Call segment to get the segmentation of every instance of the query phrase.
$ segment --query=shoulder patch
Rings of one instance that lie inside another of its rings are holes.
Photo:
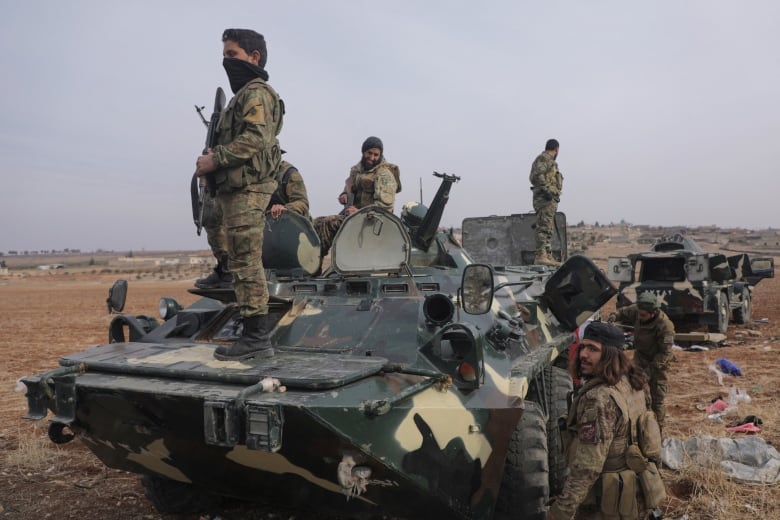
[[[586,444],[597,444],[597,425],[596,421],[590,421],[580,424],[578,431],[578,438],[579,442]]]
[[[251,107],[247,111],[244,116],[244,120],[250,123],[259,124],[265,124],[265,113],[264,108],[262,104],[256,104]]]

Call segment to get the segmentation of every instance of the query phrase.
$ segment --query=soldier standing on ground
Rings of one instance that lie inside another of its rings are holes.
[[[327,255],[336,233],[346,217],[353,214],[363,207],[374,205],[393,213],[396,193],[401,190],[399,167],[387,161],[383,154],[383,143],[378,137],[370,136],[362,144],[360,162],[352,167],[346,180],[344,190],[338,197],[339,203],[345,205],[345,209],[342,214],[319,217],[314,221],[314,226],[320,238],[321,244],[321,257]]]
[[[266,83],[268,75],[264,68],[268,56],[264,37],[255,31],[244,29],[227,29],[223,34],[223,62],[234,96],[221,116],[218,127],[218,145],[196,159],[196,174],[200,177],[211,174],[217,187],[216,204],[222,214],[229,270],[233,276],[233,285],[243,324],[242,336],[232,346],[219,346],[213,355],[218,359],[229,360],[273,356],[269,334],[273,325],[268,316],[268,291],[261,255],[266,209],[277,186],[274,176],[281,162],[281,151],[277,137],[282,127],[283,105],[277,93]]]
[[[555,213],[556,214],[562,188],[563,177],[557,167],[556,159],[558,155],[559,145],[558,141],[550,138],[546,143],[544,151],[533,162],[529,178],[533,195],[533,208],[536,213],[535,234],[536,240],[535,265],[560,265],[552,256],[551,249],[551,238],[553,233]]]
[[[660,308],[656,296],[649,292],[644,292],[638,296],[637,303],[622,308],[609,316],[609,321],[633,326],[633,341],[635,350],[634,363],[645,372],[649,380],[650,391],[652,399],[652,409],[656,415],[659,425],[663,427],[665,415],[665,397],[668,391],[668,372],[673,359],[672,348],[674,341],[675,329],[673,323]]]
[[[629,467],[629,436],[632,420],[647,411],[649,399],[646,390],[646,379],[643,373],[631,363],[623,351],[624,335],[617,326],[601,322],[593,322],[586,328],[575,359],[570,368],[572,377],[585,381],[577,392],[568,414],[566,432],[567,439],[566,448],[569,475],[560,496],[555,499],[548,512],[547,520],[579,519],[623,520],[645,518],[645,500],[636,474]],[[660,437],[655,440],[660,446]]]

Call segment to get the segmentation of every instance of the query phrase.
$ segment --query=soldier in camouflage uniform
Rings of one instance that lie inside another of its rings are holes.
[[[580,378],[584,382],[577,392],[568,413],[566,433],[566,450],[569,473],[562,492],[553,502],[548,512],[548,520],[579,519],[632,520],[644,518],[645,506],[637,475],[629,468],[627,459],[630,417],[637,417],[647,410],[649,402],[644,374],[623,353],[624,335],[617,326],[601,322],[593,322],[586,328],[575,359],[570,368],[572,378]],[[615,509],[619,502],[620,510]]]
[[[533,162],[529,178],[533,195],[533,208],[536,213],[535,233],[536,237],[536,255],[534,263],[540,265],[560,265],[552,256],[551,249],[551,239],[553,231],[555,214],[556,214],[562,188],[563,177],[557,167],[556,159],[558,155],[559,145],[558,141],[554,139],[549,139],[546,144],[545,149]]]
[[[222,220],[222,213],[215,203],[214,199],[205,191],[204,196],[203,227],[206,231],[208,243],[217,262],[213,272],[207,277],[196,280],[195,286],[202,289],[225,288],[232,288],[232,276],[227,266],[227,240]],[[271,197],[267,210],[273,218],[278,218],[283,211],[290,211],[310,219],[309,206],[306,188],[301,175],[296,167],[287,161],[282,160],[275,176],[277,183],[277,189]]]
[[[230,271],[233,275],[233,285],[243,324],[242,337],[232,345],[218,347],[213,355],[218,359],[240,359],[273,356],[273,351],[269,337],[272,325],[268,317],[268,290],[262,262],[262,244],[266,209],[277,186],[274,175],[280,167],[281,151],[277,137],[282,127],[283,105],[277,93],[266,83],[268,75],[264,68],[267,58],[267,52],[264,37],[254,31],[243,29],[227,29],[223,34],[223,62],[234,96],[221,116],[218,126],[218,145],[196,160],[196,174],[200,177],[211,174],[217,187],[216,204],[222,213]]]
[[[320,238],[321,244],[321,255],[326,257],[336,233],[346,217],[351,215],[363,207],[374,205],[393,213],[396,193],[401,190],[400,176],[398,166],[386,161],[383,155],[383,143],[378,137],[370,136],[363,143],[361,149],[362,156],[360,162],[352,167],[345,183],[344,191],[338,197],[339,202],[345,206],[344,211],[337,215],[318,217],[314,222],[314,226]]]
[[[668,391],[668,373],[671,361],[673,360],[672,347],[674,343],[675,328],[672,322],[660,308],[656,297],[651,292],[644,292],[638,296],[637,303],[622,308],[609,316],[609,320],[633,326],[633,339],[635,351],[634,363],[644,370],[648,377],[652,402],[652,409],[656,415],[659,425],[663,427],[665,415],[665,397]]]

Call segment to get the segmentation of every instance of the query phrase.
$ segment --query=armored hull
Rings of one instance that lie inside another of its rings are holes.
[[[79,437],[106,465],[144,475],[147,494],[160,511],[183,512],[201,506],[202,497],[232,497],[302,506],[352,516],[390,515],[407,518],[491,518],[498,511],[524,518],[544,518],[548,494],[561,484],[563,468],[557,426],[571,382],[562,370],[574,330],[616,292],[590,260],[575,256],[557,270],[535,266],[513,267],[476,264],[450,232],[435,232],[439,220],[412,226],[380,208],[366,208],[345,220],[334,241],[333,266],[320,276],[312,276],[295,261],[268,272],[274,357],[221,362],[212,356],[216,347],[237,340],[242,324],[230,290],[197,291],[204,297],[185,310],[167,302],[176,311],[159,324],[145,316],[117,315],[110,327],[110,343],[63,357],[59,369],[26,378],[29,418],[38,419],[53,411],[50,436],[56,443]],[[295,236],[283,258],[309,258],[310,228]],[[452,179],[445,179],[436,200],[446,200]],[[311,225],[291,216],[284,229]]]

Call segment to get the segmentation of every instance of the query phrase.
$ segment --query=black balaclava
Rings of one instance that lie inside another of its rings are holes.
[[[256,78],[260,78],[267,82],[269,77],[267,72],[261,67],[250,62],[235,58],[223,58],[223,66],[227,73],[232,92],[235,94],[250,81]]]

